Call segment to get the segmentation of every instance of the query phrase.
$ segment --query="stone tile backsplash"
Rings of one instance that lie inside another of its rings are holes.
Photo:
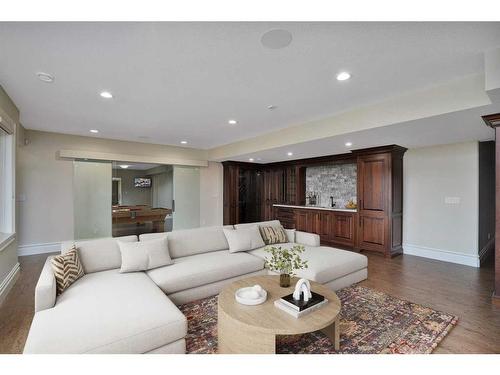
[[[331,164],[314,167],[308,167],[306,170],[306,197],[315,192],[318,197],[317,206],[330,207],[330,197],[332,196],[337,208],[344,208],[347,203],[351,199],[356,203],[357,168],[357,164]]]

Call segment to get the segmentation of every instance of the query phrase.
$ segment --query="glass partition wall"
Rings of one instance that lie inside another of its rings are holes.
[[[79,160],[74,162],[74,239],[88,239],[114,236],[139,235],[145,233],[166,232],[176,229],[194,228],[199,226],[200,200],[200,179],[199,168],[192,167],[139,163],[111,162],[102,162]]]

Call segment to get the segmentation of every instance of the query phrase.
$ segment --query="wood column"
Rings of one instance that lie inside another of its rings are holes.
[[[495,185],[496,183],[495,192],[495,209],[496,210],[495,219],[495,274],[493,298],[497,301],[500,301],[500,113],[498,113],[482,117],[486,124],[495,130]]]

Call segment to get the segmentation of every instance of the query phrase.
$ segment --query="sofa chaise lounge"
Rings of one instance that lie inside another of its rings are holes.
[[[63,253],[76,244],[85,274],[62,294],[56,298],[56,284],[49,257],[45,263],[35,290],[35,313],[23,353],[185,353],[185,337],[187,333],[187,321],[176,305],[182,304],[218,294],[225,285],[235,280],[255,275],[268,274],[264,266],[264,248],[244,252],[230,253],[222,225],[163,233],[144,234],[139,236],[140,242],[166,236],[173,264],[144,272],[120,273],[121,257],[118,241],[133,242],[139,241],[136,236],[65,242],[60,246]],[[302,257],[309,262],[309,268],[296,272],[299,276],[328,285],[333,291],[367,279],[367,257],[354,252],[320,246],[318,235],[295,231],[288,233],[289,242],[279,246],[292,246],[295,242],[306,246]],[[273,221],[236,225],[236,229],[248,225],[272,226],[281,224],[278,220]]]

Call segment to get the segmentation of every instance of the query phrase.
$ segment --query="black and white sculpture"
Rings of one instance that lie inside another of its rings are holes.
[[[298,301],[303,300],[304,302],[308,302],[310,298],[312,298],[311,288],[310,283],[307,279],[301,278],[296,284],[295,289],[293,293],[293,298]]]

